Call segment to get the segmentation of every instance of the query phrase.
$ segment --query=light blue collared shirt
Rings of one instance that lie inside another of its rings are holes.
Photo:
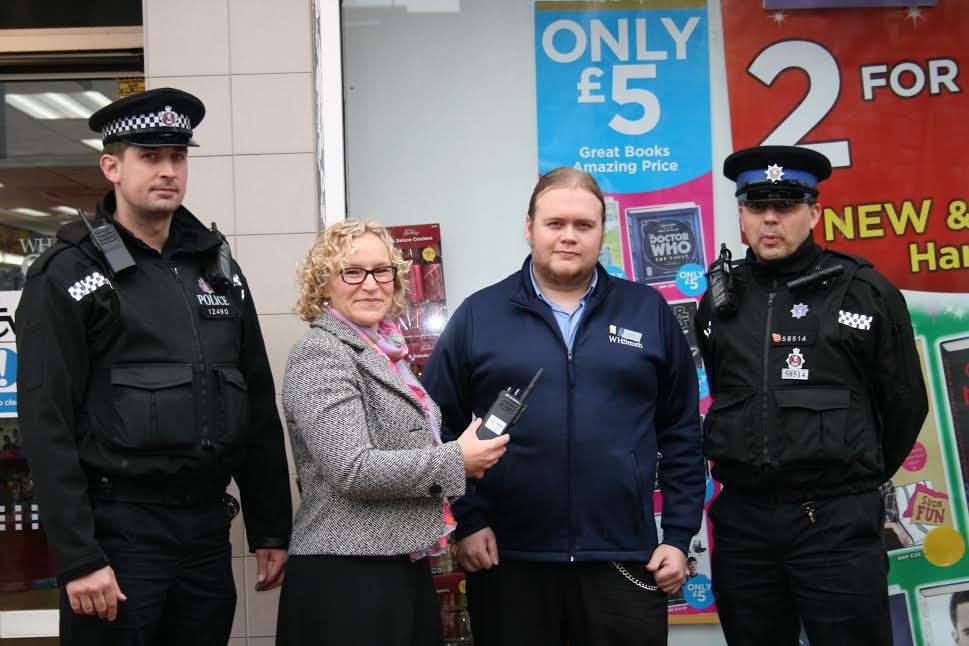
[[[588,297],[597,285],[597,270],[593,272],[589,287],[578,303],[574,311],[570,313],[546,297],[542,292],[536,280],[531,262],[529,265],[529,272],[537,296],[543,301],[549,305],[553,313],[569,352],[572,353],[577,328],[587,304]]]

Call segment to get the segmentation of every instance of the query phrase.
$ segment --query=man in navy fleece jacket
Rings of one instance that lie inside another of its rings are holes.
[[[651,287],[612,277],[597,263],[604,232],[604,200],[593,177],[569,167],[544,174],[534,189],[525,221],[525,234],[532,251],[519,272],[470,296],[454,313],[423,374],[424,386],[442,409],[445,439],[454,439],[473,415],[484,415],[503,387],[524,387],[539,367],[545,370],[512,434],[505,457],[455,503],[459,562],[467,572],[470,612],[476,646],[524,644],[667,644],[666,597],[679,591],[686,577],[688,542],[699,529],[704,495],[704,468],[699,425],[696,369],[685,338],[666,301]],[[658,452],[662,454],[658,474],[663,500],[663,544],[658,543],[652,500]]]

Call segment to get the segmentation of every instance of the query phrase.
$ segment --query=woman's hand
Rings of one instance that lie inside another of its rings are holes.
[[[510,438],[507,433],[500,435],[493,439],[482,440],[477,437],[476,432],[483,421],[479,418],[473,421],[457,440],[462,450],[466,475],[476,478],[483,477],[484,471],[494,466],[506,451],[505,446]]]

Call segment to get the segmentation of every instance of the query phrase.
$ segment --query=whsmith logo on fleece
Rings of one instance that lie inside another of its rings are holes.
[[[635,347],[640,349],[644,348],[641,342],[642,337],[642,333],[616,326],[617,325],[609,325],[609,342]]]

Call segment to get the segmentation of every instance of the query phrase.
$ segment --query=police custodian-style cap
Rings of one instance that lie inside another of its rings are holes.
[[[104,144],[123,141],[136,146],[147,147],[178,146],[199,146],[192,139],[192,131],[203,119],[205,112],[204,104],[196,97],[186,92],[171,88],[160,88],[137,93],[116,101],[95,112],[89,119],[89,127],[101,135]]]
[[[779,200],[815,201],[818,195],[818,183],[831,176],[831,164],[826,156],[811,149],[793,146],[758,146],[733,152],[724,162],[723,171],[725,176],[737,183],[736,196],[740,202]]]

